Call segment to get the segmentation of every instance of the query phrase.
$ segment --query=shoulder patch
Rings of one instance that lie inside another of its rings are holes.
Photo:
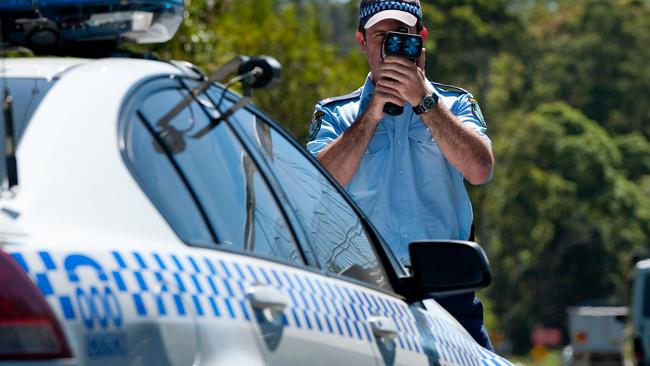
[[[354,99],[359,98],[362,92],[361,88],[349,94],[328,98],[321,101],[317,103],[322,106],[336,102],[347,100],[351,100]]]
[[[462,88],[456,86],[445,84],[435,82],[431,82],[433,85],[439,88],[449,92],[457,92],[463,94],[471,94],[466,90]]]
[[[472,111],[475,116],[479,121],[483,127],[487,128],[487,125],[477,101],[473,96],[470,96],[469,101],[471,103],[471,107]]]
[[[322,119],[325,113],[322,111],[316,111],[313,115],[309,128],[308,132],[309,136],[308,139],[309,141],[313,141],[317,135],[320,130],[322,123]]]

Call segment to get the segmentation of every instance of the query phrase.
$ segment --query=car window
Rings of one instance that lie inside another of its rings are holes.
[[[139,112],[149,126],[163,137],[172,152],[172,157],[187,185],[196,198],[197,211],[202,211],[214,233],[215,239],[222,248],[258,255],[296,264],[303,261],[290,228],[270,189],[255,163],[226,123],[222,123],[199,138],[196,134],[210,124],[210,119],[203,106],[194,101],[171,121],[167,129],[157,125],[160,118],[187,94],[183,89],[169,88],[150,94],[141,104]],[[159,192],[160,200],[174,201],[173,192]],[[160,148],[158,158],[166,157]],[[224,110],[229,107],[228,103],[222,106]],[[195,216],[192,221],[201,222]]]
[[[150,197],[165,218],[180,237],[187,242],[212,242],[212,236],[205,222],[193,201],[191,195],[181,179],[177,174],[170,160],[165,156],[142,120],[136,114],[135,121],[128,126],[129,130],[126,134],[127,153],[139,177],[145,191]]]
[[[0,84],[0,97],[3,97],[5,88],[10,94],[12,103],[11,108],[12,125],[16,143],[19,147],[23,135],[35,111],[45,96],[59,79],[57,78],[9,78],[3,78]],[[0,115],[0,136],[6,136],[6,127],[5,114],[3,111]],[[4,159],[0,159],[0,181],[5,180],[6,167]],[[5,145],[6,141],[3,137],[0,141],[0,151],[5,151]]]
[[[249,110],[241,110],[233,116],[234,123],[243,128],[247,134],[264,153],[271,165],[275,175],[283,187],[309,238],[316,258],[328,272],[357,279],[384,288],[389,289],[388,279],[362,223],[355,211],[321,171],[309,160],[303,152],[269,124],[263,116],[259,116]]]
[[[14,129],[17,141],[19,142],[28,123],[36,109],[47,93],[58,80],[58,78],[47,79],[43,78],[6,78],[0,85],[7,88],[12,98],[12,111],[13,115]],[[0,125],[4,127],[4,113],[0,113]]]

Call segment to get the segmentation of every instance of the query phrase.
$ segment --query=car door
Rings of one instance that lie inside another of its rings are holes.
[[[252,109],[234,114],[234,124],[262,154],[288,198],[289,203],[298,216],[302,229],[307,236],[308,250],[316,259],[326,278],[317,280],[313,290],[307,289],[307,298],[313,294],[315,300],[304,299],[300,303],[317,316],[324,315],[327,322],[323,326],[326,336],[321,336],[321,348],[325,342],[332,342],[333,353],[352,344],[358,347],[362,345],[372,348],[378,363],[383,365],[404,364],[415,365],[426,364],[426,358],[422,352],[420,338],[407,305],[392,289],[391,278],[396,279],[395,272],[401,268],[397,264],[389,271],[385,268],[365,223],[351,204],[324,173],[287,134],[260,113]],[[340,361],[350,365],[349,359]]]
[[[302,200],[301,192],[285,186],[285,181],[278,179],[267,159],[266,151],[271,151],[275,139],[286,142],[265,124],[260,124],[253,141],[251,135],[241,128],[246,119],[252,115],[248,109],[241,109],[229,119],[229,124],[248,148],[252,157],[263,171],[284,207],[308,266],[303,268],[295,267],[285,276],[275,277],[275,285],[288,296],[289,302],[280,319],[269,315],[268,309],[258,309],[253,303],[257,330],[263,337],[266,362],[272,365],[325,365],[338,364],[375,365],[375,355],[369,341],[369,329],[361,320],[352,317],[352,311],[334,299],[343,295],[343,288],[337,285],[322,272],[310,241],[310,236],[305,231],[300,218],[300,214],[289,201]],[[224,92],[214,87],[209,93],[215,101]],[[233,100],[227,99],[219,108],[226,109]],[[279,159],[289,159],[280,155]]]

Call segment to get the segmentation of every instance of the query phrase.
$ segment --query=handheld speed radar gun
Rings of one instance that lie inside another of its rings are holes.
[[[406,58],[415,62],[419,57],[422,51],[423,44],[423,40],[420,35],[401,32],[388,32],[385,37],[382,44],[382,59],[388,56],[393,56]],[[403,106],[400,106],[393,103],[386,103],[384,107],[384,112],[393,116],[402,114],[404,109]]]

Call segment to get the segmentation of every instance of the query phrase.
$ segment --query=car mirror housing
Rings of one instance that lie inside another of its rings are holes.
[[[411,262],[412,277],[410,281],[415,296],[422,298],[442,296],[474,291],[488,286],[491,281],[488,259],[483,249],[476,242],[466,241],[444,241],[432,240],[430,241],[420,241],[412,242],[409,246],[409,251]]]

